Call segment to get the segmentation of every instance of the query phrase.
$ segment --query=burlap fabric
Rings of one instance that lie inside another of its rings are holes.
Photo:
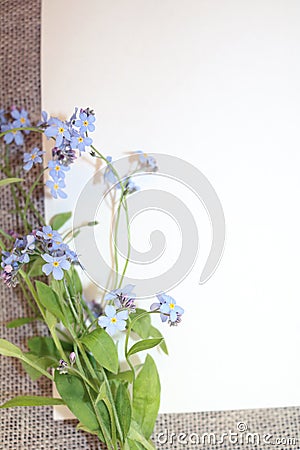
[[[271,409],[204,413],[160,415],[154,435],[154,441],[157,447],[165,449],[207,449],[211,450],[226,449],[293,449],[300,448],[300,408]],[[40,0],[0,0],[0,27],[1,43],[0,62],[1,70],[0,107],[9,107],[13,104],[26,107],[31,113],[32,119],[38,119],[41,107],[40,84],[40,40],[41,6]],[[90,450],[100,449],[100,445],[95,438],[84,433],[75,431],[75,421],[53,422],[52,408],[21,408],[0,410],[1,427],[0,438],[0,450],[77,450],[81,449]],[[40,330],[31,325],[9,330],[4,326],[7,321],[30,313],[18,289],[10,290],[0,284],[1,309],[0,310],[1,336],[23,347],[26,338],[44,330]],[[19,363],[11,359],[1,357],[1,403],[11,397],[22,394],[51,395],[51,383],[44,379],[35,384],[25,375]],[[7,211],[13,206],[9,189],[1,189],[0,194],[1,225],[8,229],[15,229],[18,225]],[[246,436],[244,432],[238,431],[238,443],[231,436],[231,442],[225,436],[224,443],[220,443],[222,433],[237,432],[237,424],[242,423],[248,427],[248,431],[259,436],[260,442],[242,443],[241,435]],[[41,191],[35,200],[39,210],[43,212],[43,196]],[[264,443],[264,435],[270,435],[270,442],[276,443],[276,437],[283,443],[275,445]],[[39,137],[31,136],[31,145],[41,145]],[[211,434],[209,444],[205,433]],[[204,443],[194,443],[199,439],[204,439]],[[186,381],[182,380],[181,391]],[[289,438],[296,440],[289,442]],[[201,382],[201,373],[198,380]]]

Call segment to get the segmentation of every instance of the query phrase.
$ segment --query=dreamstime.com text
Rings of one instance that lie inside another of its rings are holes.
[[[263,445],[282,446],[296,446],[298,442],[298,437],[278,436],[277,434],[269,432],[259,433],[250,431],[247,424],[243,422],[236,423],[236,429],[221,433],[190,433],[180,432],[176,433],[166,429],[163,431],[156,434],[156,442],[161,445],[173,445],[178,444],[186,446],[200,445],[204,447],[207,445],[223,445],[221,444],[244,445],[248,444],[255,446]]]

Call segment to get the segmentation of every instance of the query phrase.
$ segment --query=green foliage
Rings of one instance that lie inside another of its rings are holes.
[[[116,375],[118,372],[118,364],[119,366],[117,349],[113,340],[108,334],[105,330],[99,327],[83,338],[81,340],[88,349],[93,355],[98,364]]]
[[[128,352],[127,356],[129,357],[130,356],[134,354],[145,350],[150,349],[158,345],[162,342],[163,338],[151,338],[149,339],[141,340],[133,345]]]
[[[163,338],[159,346],[166,355],[168,355],[168,351],[167,346],[162,334],[161,333],[158,329],[153,326],[151,326],[150,329],[150,336],[152,337],[159,338]]]
[[[41,276],[43,275],[42,268],[42,267],[45,263],[45,261],[39,256],[35,258],[30,266],[30,268],[28,272],[28,276],[31,277],[36,277]]]
[[[59,230],[71,217],[72,216],[72,212],[63,212],[65,213],[60,213],[53,216],[49,222],[51,227],[55,230]]]
[[[57,293],[48,285],[40,281],[36,281],[36,287],[39,299],[42,305],[67,327],[68,326],[68,322],[72,322],[72,317],[71,313],[69,309],[67,310],[67,314],[65,315],[61,308]]]
[[[63,375],[55,371],[55,381],[58,392],[68,407],[79,420],[85,429],[89,430],[93,433],[98,435],[100,439],[105,440],[103,433],[110,435],[111,432],[110,427],[110,418],[107,409],[101,400],[97,405],[92,399],[83,381],[76,376],[65,374]],[[101,428],[99,422],[99,416],[101,421]]]
[[[151,323],[151,319],[149,315],[144,313],[148,312],[146,310],[137,308],[134,317],[134,323],[132,327],[132,330],[136,333],[143,339],[150,337]],[[138,317],[142,315],[143,313],[144,315],[145,316],[138,318]]]
[[[0,180],[0,187],[3,186],[24,181],[24,179],[18,178],[8,178]]]
[[[153,431],[159,408],[160,400],[160,382],[158,372],[154,361],[150,355],[147,355],[145,362],[133,385],[133,418],[139,426],[144,436],[149,439]]]
[[[120,383],[117,390],[116,397],[116,409],[121,427],[124,439],[125,439],[129,431],[130,426],[131,422],[132,411],[131,406],[131,400],[129,395],[128,390],[123,383]]]
[[[28,353],[25,353],[27,361],[28,359],[41,369],[47,370],[50,367],[57,367],[58,363],[56,359],[56,362],[52,357],[48,356],[42,356],[42,357],[30,352],[26,352]],[[27,363],[29,362],[22,361],[22,364],[24,369],[28,374],[33,381],[35,381],[41,377],[42,373],[38,370]]]
[[[37,320],[39,320],[39,318],[33,317],[25,317],[21,318],[15,319],[7,323],[6,326],[8,328],[16,328],[22,326],[26,324],[31,323]]]
[[[24,406],[40,406],[63,405],[65,404],[63,400],[62,399],[45,397],[39,396],[17,396],[1,405],[0,408],[6,408],[19,406],[23,407]]]
[[[16,346],[8,341],[4,339],[0,339],[0,354],[5,355],[3,356],[8,356],[12,357],[21,358],[23,357],[23,352]]]

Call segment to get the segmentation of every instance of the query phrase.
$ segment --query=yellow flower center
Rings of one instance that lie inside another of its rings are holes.
[[[81,137],[79,137],[78,140],[79,143],[82,143],[83,142],[83,138]]]
[[[26,121],[27,120],[23,117],[21,117],[20,121],[23,125]]]
[[[58,190],[59,187],[58,184],[54,184],[53,188],[56,190]]]
[[[54,260],[53,265],[54,267],[58,267],[59,266],[59,262],[55,261]]]
[[[114,317],[112,318],[111,319],[111,323],[115,324],[117,321],[118,320]]]
[[[64,128],[62,127],[59,128],[59,133],[63,133],[64,132]]]
[[[175,308],[175,304],[171,303],[169,305],[170,309],[174,309]]]
[[[60,166],[56,165],[58,166],[55,166],[55,170],[58,171],[60,170]]]
[[[86,119],[83,123],[83,124],[85,127],[88,126],[88,122]]]
[[[33,160],[34,160],[36,155],[32,155],[31,158]]]
[[[48,233],[47,235],[50,239],[51,237],[52,239],[53,235],[52,233]]]

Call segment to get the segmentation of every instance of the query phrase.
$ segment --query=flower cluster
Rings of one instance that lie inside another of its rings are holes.
[[[171,296],[161,293],[157,295],[159,302],[154,303],[150,306],[151,311],[160,311],[160,317],[163,323],[168,320],[169,325],[172,326],[178,325],[181,321],[181,318],[184,312],[183,308],[177,305],[175,300]]]
[[[61,235],[49,226],[45,226],[39,230],[33,230],[32,233],[22,237],[17,237],[11,252],[2,252],[1,272],[0,277],[8,287],[17,285],[17,274],[23,264],[28,264],[33,256],[41,256],[45,263],[42,267],[42,271],[48,276],[52,273],[55,280],[61,280],[64,276],[63,270],[69,270],[72,263],[78,263],[77,255],[70,249],[68,245],[64,243]]]
[[[104,300],[108,302],[104,310],[105,314],[100,316],[97,323],[103,328],[105,328],[108,334],[113,335],[118,331],[124,331],[126,328],[126,321],[128,318],[130,313],[136,312],[135,298],[135,294],[131,293],[134,287],[133,285],[128,285],[123,288],[116,289],[110,292],[105,296]],[[181,322],[184,309],[177,305],[175,300],[171,296],[161,293],[157,295],[159,302],[151,304],[150,311],[159,311],[162,322],[166,322],[168,320],[169,325],[173,326],[177,325]]]
[[[43,120],[39,125],[45,129],[44,133],[48,139],[53,138],[56,144],[52,150],[52,160],[48,163],[49,172],[51,179],[46,182],[46,186],[49,187],[51,194],[54,198],[66,198],[67,194],[62,190],[66,187],[65,182],[65,172],[70,170],[70,165],[76,160],[76,150],[80,152],[85,152],[86,148],[92,144],[92,139],[88,136],[88,132],[93,132],[95,129],[95,116],[93,111],[88,108],[79,110],[79,116],[77,107],[74,113],[68,121],[63,121],[57,118],[53,117],[48,118],[47,113],[43,112],[42,116]]]
[[[126,321],[128,318],[130,313],[135,313],[136,309],[135,300],[135,294],[131,291],[134,289],[134,285],[127,285],[123,288],[115,289],[107,294],[104,299],[105,301],[114,303],[114,305],[108,303],[105,308],[105,315],[101,315],[98,320],[98,324],[103,328],[105,328],[108,334],[113,335],[118,331],[124,331],[126,328]]]
[[[116,172],[114,168],[111,155],[106,157],[107,166],[104,173],[104,180],[108,183],[112,184],[117,189],[122,189],[124,195],[133,193],[141,189],[135,184],[132,179],[132,173],[124,176],[122,180],[118,179]],[[133,173],[144,172],[157,172],[158,168],[155,158],[141,151],[137,151],[133,153],[137,156],[137,165]]]
[[[19,109],[13,106],[9,112],[3,109],[0,110],[0,132],[8,131],[4,136],[4,141],[6,144],[10,144],[14,142],[17,145],[23,145],[24,141],[24,137],[23,133],[27,134],[30,132],[27,130],[15,130],[13,129],[20,128],[30,127],[31,125],[30,121],[28,117],[28,112],[24,109]],[[9,130],[12,130],[10,133]]]
[[[35,239],[33,235],[30,234],[23,237],[17,237],[13,248],[11,252],[3,251],[2,254],[2,260],[1,264],[2,270],[0,274],[0,277],[8,287],[15,287],[17,283],[16,275],[23,264],[27,264],[30,260],[30,254],[32,254],[35,248]]]

